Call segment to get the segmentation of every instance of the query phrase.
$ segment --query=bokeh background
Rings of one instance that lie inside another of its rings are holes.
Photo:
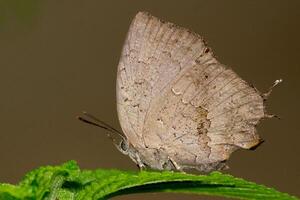
[[[253,0],[249,1],[231,0],[224,1],[210,0],[158,1],[124,0],[120,1],[80,0],[0,0],[0,175],[0,182],[17,183],[26,172],[41,165],[58,164],[72,159],[77,161],[82,168],[115,168],[127,170],[137,170],[135,164],[127,157],[118,152],[105,135],[105,131],[79,122],[75,117],[82,111],[88,111],[104,121],[120,129],[116,111],[115,83],[118,60],[127,30],[131,20],[138,11],[145,10],[161,18],[191,29],[205,37],[220,61],[231,67],[246,80],[252,83],[261,91],[265,91],[279,77],[285,81],[274,90],[268,102],[268,111],[280,116],[282,120],[272,119],[263,121],[258,127],[259,134],[267,141],[254,151],[239,151],[234,153],[229,161],[230,169],[226,172],[258,183],[274,187],[279,190],[300,196],[300,168],[299,95],[300,19],[300,1],[296,0],[279,1]],[[172,194],[139,194],[119,197],[115,199],[205,199],[222,199]]]

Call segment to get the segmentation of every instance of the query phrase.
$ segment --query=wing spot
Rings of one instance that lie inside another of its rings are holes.
[[[164,54],[170,58],[171,58],[171,53],[168,51],[165,50],[161,52]]]
[[[204,52],[206,53],[210,52],[210,48],[206,48]]]

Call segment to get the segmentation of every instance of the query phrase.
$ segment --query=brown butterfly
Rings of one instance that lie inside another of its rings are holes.
[[[264,102],[270,93],[273,87],[282,80],[277,80],[267,93],[263,94],[243,80],[231,69],[218,62],[201,36],[187,29],[168,22],[163,21],[145,12],[139,12],[131,23],[119,62],[116,87],[117,95],[117,108],[120,122],[124,135],[101,121],[97,125],[108,130],[121,139],[121,141],[114,140],[119,150],[130,157],[140,168],[147,167],[160,170],[176,170],[195,169],[205,172],[225,168],[225,162],[234,151],[240,148],[245,149],[250,149],[259,145],[263,141],[256,132],[256,125],[264,118],[274,117],[266,114]],[[98,121],[93,117],[86,114],[90,119]]]

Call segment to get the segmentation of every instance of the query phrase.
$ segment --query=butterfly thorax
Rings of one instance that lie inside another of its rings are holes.
[[[158,149],[149,147],[144,147],[138,146],[140,147],[135,147],[132,145],[127,142],[129,141],[122,141],[118,147],[119,150],[124,154],[129,156],[137,165],[140,169],[147,168],[155,169],[160,170],[175,170],[176,168],[172,162],[169,158],[167,152],[165,152],[163,148]]]

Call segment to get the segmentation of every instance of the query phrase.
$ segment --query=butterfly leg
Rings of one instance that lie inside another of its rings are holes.
[[[140,164],[137,164],[138,169],[141,171],[147,168],[146,167],[143,163],[142,163],[138,163]]]
[[[168,160],[173,164],[176,169],[177,170],[183,173],[185,173],[181,167],[179,166],[175,160],[168,156]]]
[[[139,170],[143,170],[146,169],[146,165],[143,163],[138,155],[136,155],[136,159],[135,160],[137,165],[139,169]]]

